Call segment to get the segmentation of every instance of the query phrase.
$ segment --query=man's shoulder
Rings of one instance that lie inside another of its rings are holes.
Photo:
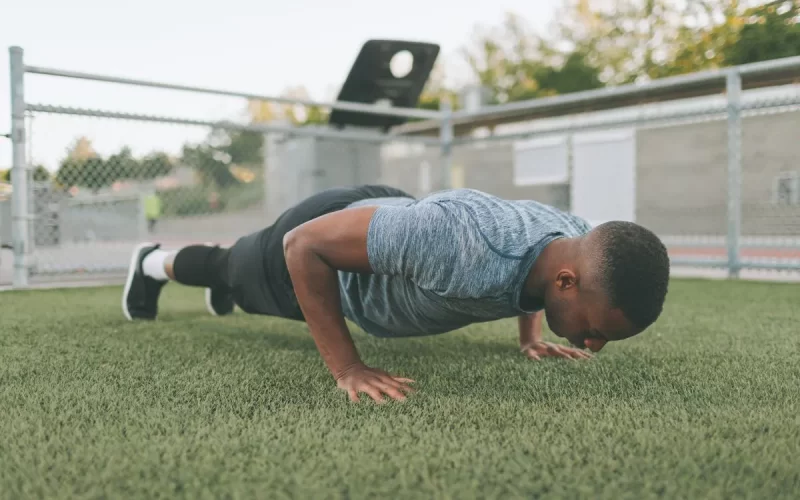
[[[521,224],[528,227],[540,227],[555,232],[562,232],[571,236],[581,235],[591,231],[592,227],[588,221],[565,210],[539,201],[528,199],[506,199],[480,190],[468,188],[460,188],[435,193],[424,198],[420,201],[452,206],[464,209],[478,220],[485,219],[509,229],[508,225]]]

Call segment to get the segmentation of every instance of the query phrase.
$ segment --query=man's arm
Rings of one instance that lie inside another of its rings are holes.
[[[286,234],[283,243],[286,262],[300,307],[319,351],[326,365],[336,380],[339,387],[347,391],[352,401],[358,401],[358,392],[364,392],[377,401],[382,401],[385,394],[395,399],[404,399],[403,392],[410,392],[409,379],[394,377],[385,372],[367,367],[362,361],[353,342],[342,311],[337,271],[372,273],[367,250],[367,237],[370,221],[377,207],[363,207],[335,212],[305,223]]]
[[[543,357],[556,357],[578,359],[590,358],[590,355],[580,350],[564,346],[554,344],[542,341],[542,328],[544,317],[544,311],[540,311],[529,315],[518,316],[520,350],[530,359],[539,360]]]
[[[518,317],[519,331],[519,338],[520,348],[525,348],[525,347],[541,341],[542,335],[542,325],[544,317],[544,311],[540,311],[529,315],[522,315]]]

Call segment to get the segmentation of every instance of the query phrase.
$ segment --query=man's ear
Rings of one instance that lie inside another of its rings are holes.
[[[577,285],[577,276],[572,270],[568,269],[562,269],[558,274],[556,280],[556,285],[559,290],[564,291],[573,288]]]

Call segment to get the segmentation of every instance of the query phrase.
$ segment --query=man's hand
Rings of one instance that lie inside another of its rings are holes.
[[[415,381],[405,378],[396,377],[382,370],[371,368],[362,364],[358,364],[344,372],[337,380],[338,388],[347,391],[351,402],[359,402],[358,393],[365,393],[378,403],[386,402],[383,398],[384,394],[395,400],[401,401],[406,399],[406,394],[414,391],[408,384]]]
[[[540,360],[545,357],[553,357],[571,359],[591,359],[592,355],[579,349],[564,346],[541,341],[537,341],[524,346],[520,349],[527,357],[533,360]]]

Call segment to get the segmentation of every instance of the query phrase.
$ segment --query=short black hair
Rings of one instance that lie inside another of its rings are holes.
[[[663,243],[653,232],[638,224],[621,221],[614,221],[600,225],[594,230],[600,244],[600,266],[601,285],[610,298],[611,306],[620,309],[624,315],[635,327],[644,330],[657,320],[661,313],[668,289],[670,270],[670,262],[667,250]]]

